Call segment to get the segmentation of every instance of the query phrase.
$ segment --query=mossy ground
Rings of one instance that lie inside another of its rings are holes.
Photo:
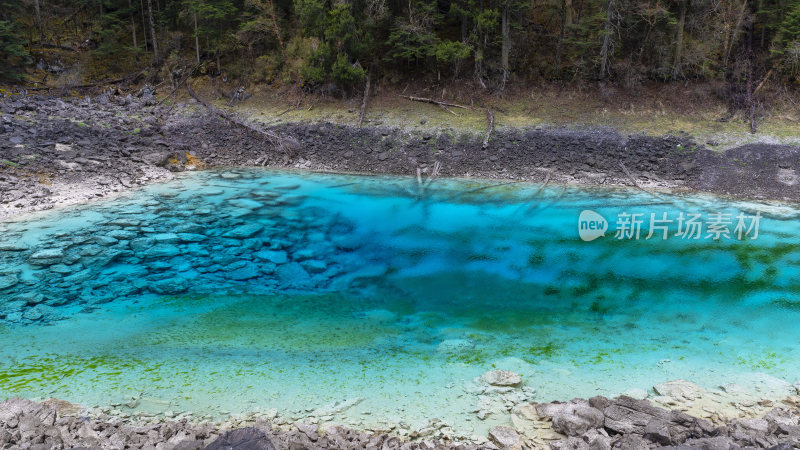
[[[487,106],[493,107],[496,129],[512,128],[527,129],[538,127],[609,128],[624,134],[671,135],[692,135],[698,143],[719,151],[750,143],[800,144],[800,116],[791,102],[775,104],[768,109],[756,133],[750,133],[749,123],[742,114],[730,115],[727,105],[706,92],[703,98],[695,98],[675,87],[661,93],[657,87],[644,88],[641,96],[629,93],[606,97],[594,89],[574,91],[548,86],[543,88],[520,89],[507,95],[473,102],[466,98],[456,99],[432,95],[424,96],[465,105],[472,109],[444,108],[434,104],[411,101],[386,88],[370,99],[364,126],[390,126],[422,131],[432,131],[454,135],[462,133],[481,135],[487,130]],[[325,121],[356,126],[359,116],[361,99],[357,97],[347,99],[313,96],[290,98],[275,91],[260,88],[253,97],[239,104],[236,108],[265,123],[306,122]]]

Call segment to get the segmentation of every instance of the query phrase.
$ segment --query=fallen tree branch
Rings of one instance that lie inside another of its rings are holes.
[[[484,140],[483,139],[482,148],[485,149],[489,146],[489,139],[493,130],[494,124],[494,111],[492,107],[487,110],[487,115],[488,125]]]
[[[457,113],[453,111],[447,107],[443,105],[438,105],[439,107],[448,112],[458,117],[460,117],[461,116]]]
[[[212,113],[238,126],[263,137],[274,146],[288,154],[292,153],[295,148],[299,146],[299,142],[293,137],[282,136],[269,130],[266,130],[254,124],[246,122],[239,118],[215,107],[201,98],[194,92],[189,83],[186,83],[186,89],[190,96],[200,103]]]
[[[368,100],[370,88],[370,81],[371,77],[369,72],[367,76],[366,84],[362,102],[360,112],[360,114],[357,126],[360,128],[362,125]]]
[[[195,71],[200,67],[200,63],[196,65],[183,77],[171,92],[165,97],[155,105],[157,107],[164,103],[164,102],[175,94]]]
[[[752,95],[756,95],[758,93],[768,80],[773,72],[774,69],[770,69],[755,89],[752,94]]]
[[[440,105],[443,106],[454,107],[464,109],[472,109],[471,107],[452,103],[437,100],[429,98],[419,97],[412,96],[400,95],[400,97],[405,98],[409,100]]]

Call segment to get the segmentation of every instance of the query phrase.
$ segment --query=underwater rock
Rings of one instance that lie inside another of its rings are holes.
[[[194,242],[201,242],[207,239],[207,236],[201,234],[193,233],[178,233],[177,235],[181,242],[193,243]]]
[[[239,239],[244,239],[252,237],[258,233],[263,230],[264,226],[260,224],[255,223],[253,224],[248,224],[239,226],[225,233],[224,236]]]
[[[129,240],[133,239],[138,235],[135,231],[127,230],[111,230],[107,235],[114,238],[121,240]]]
[[[678,399],[694,400],[701,397],[705,392],[701,387],[691,382],[684,380],[676,380],[663,383],[657,384],[652,388],[660,395],[667,396]]]
[[[148,237],[141,237],[143,238],[138,238],[131,240],[130,245],[131,250],[138,253],[146,251],[150,248],[155,244],[155,239]]]
[[[115,238],[107,235],[99,235],[94,237],[94,242],[102,246],[110,246],[115,244],[118,243],[118,239]]]
[[[158,243],[165,244],[175,244],[180,242],[181,238],[175,233],[159,233],[152,236],[154,240]]]
[[[22,316],[22,312],[27,304],[27,302],[21,299],[17,300],[5,302],[0,303],[0,317],[4,317],[8,320],[9,316],[14,317],[18,316],[20,319]]]
[[[185,233],[202,233],[206,231],[204,226],[194,222],[187,222],[179,225],[175,227],[172,231],[178,234]]]
[[[9,274],[0,276],[0,290],[14,286],[19,282],[18,278],[16,274]]]
[[[227,273],[227,277],[233,280],[242,281],[254,278],[260,275],[260,271],[259,267],[255,264],[251,262],[245,262],[241,267]]]
[[[306,260],[300,263],[307,272],[312,273],[321,273],[325,271],[327,267],[327,265],[324,261],[315,259],[309,259],[311,260]]]
[[[25,319],[32,321],[36,321],[41,319],[45,316],[44,315],[41,310],[37,309],[39,308],[33,307],[35,308],[30,308],[24,312],[22,317]]]
[[[4,242],[0,242],[0,251],[25,251],[29,249],[29,246],[20,242],[13,242],[8,241]]]
[[[484,373],[481,378],[485,383],[494,386],[514,386],[519,385],[522,381],[521,376],[517,373],[505,370],[495,370]]]
[[[262,250],[255,253],[254,256],[257,258],[271,262],[277,264],[283,264],[288,261],[288,257],[286,251]]]
[[[56,264],[51,266],[50,266],[49,270],[52,272],[57,273],[62,275],[66,275],[72,273],[73,271],[69,266],[62,264]]]
[[[47,266],[59,263],[64,256],[64,250],[61,248],[53,248],[36,251],[28,257],[28,262],[33,265]]]
[[[311,277],[308,273],[299,263],[292,262],[285,264],[279,265],[276,270],[276,273],[279,281],[287,287],[308,287],[311,281]]]
[[[521,440],[520,435],[512,428],[507,426],[499,425],[491,429],[489,433],[489,439],[502,449],[517,449],[521,448]]]
[[[164,295],[173,295],[182,293],[188,290],[189,284],[186,279],[176,277],[158,281],[150,284],[150,288],[153,292]]]
[[[43,294],[36,292],[27,292],[29,293],[24,293],[17,296],[15,298],[16,301],[22,301],[26,304],[32,306],[43,302],[45,298]]]
[[[174,245],[168,244],[157,244],[141,253],[141,257],[147,259],[166,258],[170,258],[179,254],[180,254],[180,249]]]

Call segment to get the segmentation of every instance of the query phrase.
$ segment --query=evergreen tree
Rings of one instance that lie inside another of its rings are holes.
[[[25,78],[24,70],[24,66],[30,62],[30,57],[24,46],[25,42],[22,38],[20,32],[20,28],[16,22],[5,20],[0,20],[0,79],[18,81]]]

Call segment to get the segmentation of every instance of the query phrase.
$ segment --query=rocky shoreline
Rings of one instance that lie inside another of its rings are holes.
[[[278,125],[270,130],[297,140],[299,144],[291,149],[276,149],[260,135],[210,114],[197,103],[155,106],[152,96],[135,97],[106,94],[92,98],[11,97],[0,103],[0,121],[0,218],[106,197],[139,185],[170,179],[172,172],[206,167],[257,166],[325,171],[412,175],[431,172],[438,161],[441,176],[475,177],[555,183],[606,186],[636,186],[643,189],[706,192],[746,199],[800,202],[800,148],[780,145],[747,145],[718,154],[686,136],[651,137],[644,135],[622,136],[611,130],[573,130],[561,128],[495,131],[486,149],[481,146],[481,137],[449,129],[425,131],[375,127],[360,128],[330,123],[299,123]]]
[[[797,448],[800,443],[800,398],[792,387],[764,379],[773,388],[789,388],[793,393],[777,403],[766,399],[754,404],[724,391],[705,391],[692,383],[681,380],[655,385],[653,401],[624,395],[613,399],[600,396],[563,402],[517,404],[512,410],[510,424],[494,426],[485,437],[477,436],[470,438],[454,436],[445,422],[434,418],[422,429],[409,432],[403,425],[379,429],[356,430],[342,426],[329,418],[307,417],[299,421],[287,420],[270,413],[253,413],[219,422],[199,421],[190,413],[159,415],[127,414],[118,409],[85,408],[62,400],[50,399],[40,402],[17,398],[0,402],[0,449],[156,449],[160,450],[283,449],[462,449],[568,449],[573,450],[616,449],[639,450],[662,448],[689,450],[769,449],[778,450]],[[492,371],[481,378],[496,394],[515,390],[522,383],[514,372]],[[721,418],[713,409],[719,407],[738,412],[738,418]]]

